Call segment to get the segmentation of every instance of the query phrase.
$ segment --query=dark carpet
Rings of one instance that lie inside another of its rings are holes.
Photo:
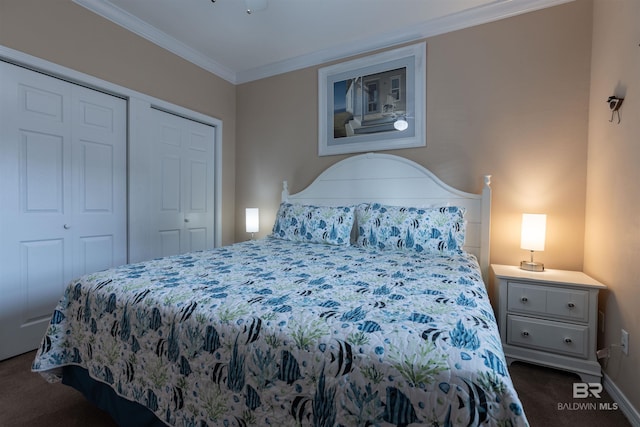
[[[578,375],[567,372],[519,362],[513,362],[509,369],[515,387],[518,393],[531,426],[576,427],[630,427],[631,425],[622,412],[604,389],[598,398],[573,398],[573,383],[583,382]]]
[[[35,352],[31,352],[0,362],[0,427],[87,427],[114,427],[115,424],[110,417],[87,401],[80,393],[69,387],[60,383],[52,384],[46,382],[43,377],[30,371],[31,364],[35,356]],[[631,425],[619,409],[614,409],[615,405],[611,398],[604,391],[599,399],[573,399],[573,383],[581,380],[575,375],[551,369],[515,362],[509,368],[531,426],[576,427],[626,427]]]

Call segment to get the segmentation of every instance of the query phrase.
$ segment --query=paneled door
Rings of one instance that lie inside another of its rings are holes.
[[[125,263],[127,259],[126,224],[126,100],[0,61],[0,360],[34,349],[39,345],[55,306],[63,294],[65,287],[74,277]]]
[[[152,174],[151,197],[153,214],[149,220],[153,222],[152,239],[155,257],[172,255],[214,248],[214,156],[215,130],[212,126],[152,108]]]

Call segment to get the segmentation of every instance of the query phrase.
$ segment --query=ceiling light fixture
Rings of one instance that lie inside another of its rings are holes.
[[[268,0],[244,0],[246,11],[247,14],[251,14],[254,12],[263,10],[267,8],[268,4]],[[212,3],[216,3],[217,0],[211,0]]]
[[[246,12],[247,14],[251,14],[256,11],[260,11],[266,9],[268,4],[267,5],[267,0],[246,0],[244,1],[246,8]]]

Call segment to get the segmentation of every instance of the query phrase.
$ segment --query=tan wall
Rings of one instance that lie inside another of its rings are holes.
[[[494,191],[491,242],[491,262],[516,264],[529,254],[519,248],[520,219],[523,212],[548,213],[547,249],[535,256],[551,268],[582,269],[583,253],[591,34],[591,2],[579,1],[427,39],[427,147],[392,151],[428,167],[448,184],[473,193],[482,190],[482,174],[492,174]],[[261,207],[261,236],[270,232],[278,205],[281,181],[288,180],[292,193],[301,190],[327,167],[346,156],[318,157],[317,152],[317,66],[241,85],[237,89],[238,115],[236,181],[237,218],[243,218],[244,207]],[[242,220],[236,222],[236,240],[247,239]]]
[[[635,209],[639,204],[638,177],[640,109],[637,96],[640,72],[637,23],[640,19],[640,4],[635,0],[595,0],[593,30],[593,60],[591,56],[591,1],[580,1],[428,39],[427,101],[427,148],[392,151],[427,166],[446,182],[467,191],[479,192],[485,172],[493,175],[492,262],[515,264],[527,254],[518,247],[519,220],[521,212],[544,212],[549,215],[547,249],[535,256],[552,268],[582,269],[589,273],[609,286],[600,301],[606,316],[605,344],[618,343],[621,327],[631,332],[629,357],[614,353],[606,371],[636,408],[640,407],[639,371],[640,293],[636,290],[640,269],[638,263],[640,228]],[[0,44],[223,120],[223,243],[246,239],[242,219],[245,206],[261,207],[261,236],[269,233],[277,207],[282,179],[287,179],[294,193],[309,184],[322,170],[346,156],[317,157],[317,67],[309,68],[236,87],[66,0],[0,0]],[[604,99],[615,92],[626,95],[620,125],[607,122],[610,117]]]
[[[222,201],[223,243],[234,242],[235,184],[235,138],[236,90],[235,86],[77,5],[70,0],[0,0],[0,45],[8,47],[140,92],[222,120],[223,124],[223,190]]]
[[[600,339],[601,347],[620,343],[620,329],[624,328],[630,333],[629,356],[622,355],[618,348],[614,348],[605,370],[635,408],[640,408],[640,265],[640,218],[637,211],[640,207],[640,143],[640,33],[638,24],[640,20],[640,2],[636,0],[594,0],[593,46],[591,68],[587,202],[584,264],[585,271],[609,286],[600,299],[600,309],[605,312],[605,335]],[[620,113],[621,123],[610,123],[611,116],[605,100],[612,95],[625,97]]]

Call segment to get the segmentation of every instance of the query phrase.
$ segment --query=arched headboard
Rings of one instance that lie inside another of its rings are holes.
[[[423,207],[446,206],[459,206],[466,208],[465,219],[467,223],[464,249],[477,257],[485,283],[488,282],[490,221],[491,199],[490,175],[485,175],[482,193],[476,194],[460,191],[444,183],[429,170],[412,161],[395,155],[371,153],[349,157],[333,165],[320,174],[306,189],[294,194],[289,194],[287,181],[283,182],[282,201],[323,206],[353,205],[368,202],[376,202],[389,205]]]

